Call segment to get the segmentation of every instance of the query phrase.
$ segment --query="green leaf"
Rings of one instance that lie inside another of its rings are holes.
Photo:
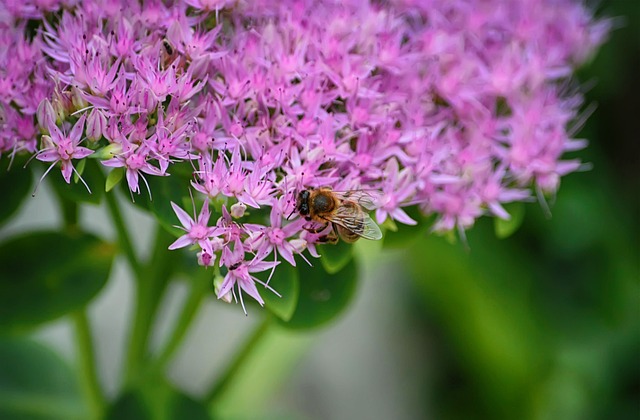
[[[0,403],[0,419],[80,419],[87,418],[87,408],[83,402],[74,373],[66,363],[49,349],[30,340],[16,338],[0,337]]]
[[[279,318],[285,321],[290,320],[296,308],[299,298],[300,288],[297,268],[284,261],[276,267],[274,274],[269,284],[275,290],[283,297],[279,297],[272,292],[264,289],[259,285],[256,285],[260,291],[261,295],[265,302],[265,307]],[[270,269],[266,271],[253,274],[261,280],[266,282],[270,273]]]
[[[345,242],[346,241],[340,241],[335,244],[328,244],[320,245],[318,251],[321,256],[320,260],[324,269],[331,274],[337,273],[345,267],[353,257],[353,245]]]
[[[126,390],[107,410],[106,420],[144,420],[148,419],[159,420],[180,420],[184,419],[195,420],[208,420],[210,417],[204,404],[179,391],[166,382],[164,378],[151,375],[139,388]]]
[[[300,280],[300,294],[295,312],[289,321],[281,323],[285,326],[294,329],[306,329],[318,327],[335,319],[339,314],[343,312],[351,300],[356,287],[358,271],[355,260],[351,259],[343,269],[336,273],[327,273],[319,263],[312,267],[300,263],[297,268]]]
[[[2,204],[0,207],[0,225],[7,221],[18,209],[24,200],[30,193],[33,178],[31,168],[23,168],[22,159],[16,158],[9,171],[8,167],[10,159],[4,159],[0,165],[0,191],[2,191]]]
[[[94,204],[99,204],[104,193],[103,180],[103,175],[98,163],[94,160],[87,161],[83,172],[82,177],[92,191],[90,193],[81,182],[67,184],[59,171],[54,170],[46,177],[58,193],[71,201],[78,202],[84,202]],[[78,164],[78,162],[73,163]]]
[[[496,237],[503,239],[508,237],[515,233],[522,223],[524,219],[525,211],[525,204],[522,202],[516,202],[512,203],[508,203],[504,205],[505,210],[509,213],[511,217],[508,221],[497,217],[494,220],[494,226]]]
[[[133,391],[128,391],[123,394],[108,408],[105,416],[105,420],[152,420],[152,415],[141,394]]]
[[[123,178],[125,173],[125,168],[115,168],[111,171],[110,171],[107,177],[105,187],[105,191],[107,192],[111,191],[114,187],[118,185]]]
[[[0,245],[0,324],[0,330],[21,330],[38,325],[83,307],[100,291],[107,281],[115,252],[114,246],[88,234],[77,234],[73,236],[52,232],[39,232],[13,239]]]
[[[74,173],[74,178],[73,176],[74,183],[78,183],[85,169],[87,160],[82,158],[76,166],[76,170]]]

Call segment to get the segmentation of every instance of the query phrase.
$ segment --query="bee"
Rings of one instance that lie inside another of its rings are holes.
[[[320,242],[336,243],[339,237],[350,244],[356,241],[361,237],[372,240],[378,240],[383,237],[379,227],[363,209],[374,210],[377,206],[369,193],[357,190],[345,192],[337,192],[327,187],[321,188],[304,190],[299,192],[296,199],[295,211],[309,222],[316,222],[322,226],[317,229],[305,229],[313,233],[323,232],[330,223],[333,228],[329,234],[321,238]]]
[[[172,56],[174,55],[174,51],[173,47],[169,41],[165,38],[163,41],[163,46],[168,56]]]
[[[163,69],[167,68],[175,62],[178,57],[178,53],[175,48],[166,37],[162,41],[162,45],[160,49],[160,62]]]

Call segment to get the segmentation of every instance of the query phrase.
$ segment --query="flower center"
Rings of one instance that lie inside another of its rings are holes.
[[[285,238],[285,235],[281,228],[272,228],[268,230],[267,235],[271,243],[274,244],[281,245]]]
[[[207,237],[207,233],[208,229],[204,226],[200,225],[194,225],[191,229],[189,233],[189,237],[195,240],[199,240],[204,239]]]

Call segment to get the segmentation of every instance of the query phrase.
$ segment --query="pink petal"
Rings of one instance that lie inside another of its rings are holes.
[[[123,161],[117,158],[113,158],[101,162],[102,164],[103,165],[109,167],[121,167],[125,166]]]
[[[202,208],[198,217],[198,223],[202,225],[207,225],[210,217],[209,204],[209,202],[207,198],[203,204]]]
[[[204,240],[199,240],[198,243],[202,250],[206,252],[211,255],[213,255],[213,251],[212,249],[211,242],[207,239],[202,239]]]
[[[185,234],[180,237],[169,246],[168,249],[171,250],[182,248],[191,244],[192,244],[192,240],[189,238],[187,234]]]
[[[73,169],[73,166],[70,161],[61,161],[62,173],[63,177],[69,185],[70,181]]]
[[[47,122],[49,133],[53,142],[57,144],[58,142],[59,144],[60,139],[64,138],[64,135],[54,122],[49,119],[48,118]]]
[[[387,212],[381,208],[380,208],[378,209],[377,209],[375,214],[377,223],[380,224],[384,223],[387,217]]]
[[[293,246],[287,242],[286,242],[282,244],[284,245],[278,247],[281,256],[288,262],[293,266],[296,266],[295,260],[292,252],[293,248]]]
[[[493,213],[494,214],[498,217],[505,220],[510,220],[511,217],[509,213],[498,203],[489,203],[488,206]]]
[[[72,156],[73,159],[81,159],[86,157],[94,153],[94,151],[90,149],[83,147],[76,147]]]
[[[86,118],[86,114],[83,114],[73,127],[70,133],[69,137],[73,144],[75,145],[79,143],[84,129],[84,125]]]
[[[392,212],[392,214],[393,218],[398,221],[405,224],[410,225],[415,225],[418,223],[412,219],[401,209],[397,209]]]
[[[48,152],[43,152],[37,155],[35,159],[45,162],[51,162],[56,161],[60,159],[59,155],[57,151],[46,151]]]
[[[126,172],[126,176],[128,184],[129,187],[132,192],[139,192],[138,179],[138,175],[137,171],[132,171],[134,170],[127,169]]]
[[[281,263],[279,262],[281,261],[276,261],[268,262],[263,261],[259,262],[253,263],[252,264],[248,266],[248,271],[252,273],[254,272],[258,272],[265,271],[274,267]]]
[[[239,284],[242,290],[252,297],[262,306],[265,304],[259,293],[253,281],[244,279],[239,279]]]
[[[217,297],[220,298],[225,295],[231,290],[234,285],[236,281],[236,278],[230,272],[226,275],[222,284],[217,294]]]
[[[191,229],[194,223],[193,219],[180,207],[174,203],[172,202],[171,201],[171,205],[179,220],[183,226],[187,229]]]

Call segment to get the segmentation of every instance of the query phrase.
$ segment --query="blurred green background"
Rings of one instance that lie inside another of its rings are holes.
[[[377,243],[359,240],[355,250],[363,270],[352,304],[340,319],[327,328],[302,332],[271,326],[211,410],[216,417],[235,419],[271,418],[312,419],[636,419],[640,416],[640,144],[637,132],[640,90],[640,8],[635,0],[615,0],[598,3],[599,15],[616,17],[616,29],[595,58],[580,70],[576,78],[585,87],[586,103],[598,106],[578,136],[589,140],[589,148],[572,154],[594,165],[592,170],[565,176],[548,218],[537,203],[514,207],[512,211],[524,210],[522,226],[506,239],[497,238],[493,219],[482,218],[468,234],[469,249],[427,232],[427,227],[386,236],[384,249]],[[7,413],[29,413],[17,418],[72,418],[87,412],[69,365],[83,368],[73,344],[73,323],[66,317],[34,331],[35,344],[4,337],[0,343],[0,363],[0,419]],[[162,393],[146,395],[156,413],[164,411],[168,394],[177,413],[196,407],[191,399],[204,395],[265,312],[253,306],[247,319],[237,305],[224,305],[209,295],[175,360],[169,364],[166,374],[171,385],[158,387]],[[123,259],[116,259],[107,286],[89,306],[89,321],[93,327],[101,382],[110,400],[119,396],[126,335],[131,326],[132,284]],[[0,232],[0,236],[12,236],[15,232],[59,225],[57,205],[45,186],[23,215]],[[183,302],[188,302],[186,281],[170,284],[150,341],[152,350],[158,350]],[[132,238],[143,254],[153,248],[153,219],[129,207],[125,219],[140,232]],[[103,238],[114,240],[104,206],[87,208],[81,215],[83,227]],[[124,418],[131,402],[127,395],[111,411],[112,418]],[[30,322],[39,317],[50,319],[31,298],[28,317]],[[54,252],[38,258],[34,271],[55,263]],[[93,239],[84,237],[83,252],[95,256]],[[93,263],[91,270],[109,271]],[[166,411],[165,418],[181,418]],[[100,248],[108,257],[113,249]],[[90,296],[94,290],[78,290]],[[90,258],[79,252],[78,260]]]

